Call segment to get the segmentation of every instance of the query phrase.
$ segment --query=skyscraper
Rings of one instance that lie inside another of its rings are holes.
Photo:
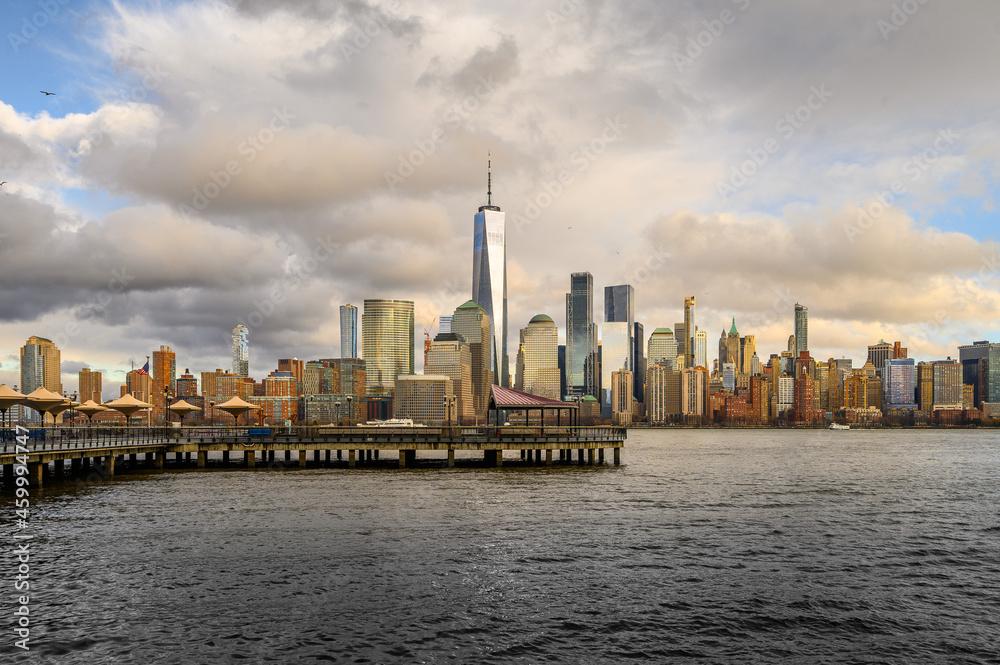
[[[60,395],[63,391],[60,372],[61,352],[51,340],[35,336],[30,336],[20,351],[21,371],[21,383],[20,392],[28,394],[40,387]]]
[[[471,348],[473,406],[477,418],[486,418],[490,394],[490,387],[495,383],[490,363],[490,348],[492,341],[488,318],[483,308],[471,300],[456,308],[451,320],[450,331],[463,337]]]
[[[521,330],[517,362],[517,390],[541,397],[560,399],[560,379],[558,361],[558,335],[557,326],[551,318],[542,313],[532,318],[527,327]]]
[[[636,339],[637,329],[635,323],[634,311],[635,293],[634,288],[630,285],[605,286],[604,298],[605,316],[605,322],[624,322],[628,324],[629,332],[629,364],[633,374],[633,383],[637,380],[639,376],[637,361],[643,351],[637,345],[642,343]],[[633,395],[637,397],[642,392],[633,385]]]
[[[102,373],[93,371],[89,368],[84,368],[79,371],[78,378],[79,384],[78,388],[79,394],[79,402],[82,403],[88,400],[92,400],[101,405],[103,398]]]
[[[960,361],[963,366],[963,383],[973,386],[975,407],[984,402],[991,403],[1000,402],[1000,344],[983,340],[975,342],[971,345],[959,346],[959,355]]]
[[[684,343],[684,349],[686,357],[686,367],[693,368],[696,366],[695,359],[695,337],[696,331],[695,308],[695,296],[690,296],[685,298],[684,305],[684,326],[685,332]]]
[[[571,273],[571,290],[566,296],[566,373],[567,391],[569,395],[577,396],[596,395],[596,378],[597,331],[593,319],[593,277],[589,272]]]
[[[249,331],[246,326],[239,324],[233,329],[232,338],[232,373],[241,377],[249,377]]]
[[[168,390],[171,395],[176,395],[176,356],[172,348],[162,344],[159,350],[153,352],[152,381],[150,398],[154,407],[153,422],[163,422],[167,420],[166,401],[164,394],[164,389]]]
[[[649,369],[656,365],[673,369],[677,368],[678,347],[676,339],[672,330],[668,328],[657,328],[650,336],[647,348],[647,361]]]
[[[414,371],[414,303],[409,301],[382,299],[365,300],[362,318],[362,351],[366,364],[366,391],[369,396],[388,395],[394,391],[396,378],[402,375],[412,375]]]
[[[695,367],[702,367],[708,369],[707,356],[707,332],[703,330],[696,330],[694,338],[695,348]]]
[[[432,342],[428,354],[428,359],[424,369],[425,375],[443,375],[451,379],[453,394],[457,399],[455,408],[451,408],[452,422],[459,423],[473,422],[476,418],[472,388],[472,355],[470,346],[461,335],[451,332],[438,334]]]
[[[350,304],[340,306],[340,336],[341,334],[340,354],[341,358],[357,358],[357,308]]]
[[[483,308],[490,322],[492,342],[490,351],[491,368],[498,383],[504,387],[509,387],[507,287],[505,226],[505,215],[500,208],[492,204],[491,179],[491,169],[488,169],[488,181],[487,204],[479,208],[474,220],[473,287],[472,300]]]
[[[917,373],[914,359],[888,359],[883,370],[882,379],[883,398],[882,403],[885,410],[898,409],[916,409],[915,396],[915,389]]]
[[[795,339],[794,358],[799,358],[803,352],[808,351],[808,308],[797,303],[796,302],[794,310],[794,333]]]
[[[602,355],[601,362],[601,391],[602,417],[610,418],[612,403],[613,374],[622,370],[631,371],[631,337],[629,324],[625,322],[612,322],[604,324],[601,328]]]

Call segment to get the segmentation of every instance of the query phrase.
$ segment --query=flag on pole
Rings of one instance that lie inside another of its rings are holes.
[[[149,375],[149,361],[147,360],[143,367],[138,370],[136,370],[136,373],[140,375]]]

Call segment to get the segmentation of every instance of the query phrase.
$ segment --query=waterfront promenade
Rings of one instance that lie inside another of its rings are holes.
[[[1,457],[4,488],[12,488],[16,464],[26,464],[30,486],[40,487],[47,481],[86,476],[97,470],[99,477],[113,478],[117,465],[125,464],[163,470],[173,454],[173,461],[193,463],[198,468],[208,468],[210,453],[220,454],[223,464],[240,464],[253,469],[276,461],[306,469],[312,451],[312,463],[351,468],[381,460],[386,453],[397,453],[399,469],[416,465],[418,451],[447,452],[447,467],[454,467],[456,451],[481,452],[486,467],[502,467],[504,450],[520,452],[520,460],[540,465],[567,464],[604,464],[606,451],[610,449],[614,465],[620,464],[627,431],[621,427],[497,426],[461,427],[215,427],[204,426],[177,428],[51,428],[4,430]]]

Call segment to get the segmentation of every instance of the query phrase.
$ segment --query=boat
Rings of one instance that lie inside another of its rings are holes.
[[[850,425],[834,423],[832,423],[828,429],[835,430],[850,430]]]
[[[369,421],[363,424],[359,424],[358,427],[428,427],[424,424],[414,423],[412,419],[408,418],[392,418],[394,419],[382,420],[377,420]]]

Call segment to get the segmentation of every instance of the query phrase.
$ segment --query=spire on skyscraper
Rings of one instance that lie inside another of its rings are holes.
[[[488,175],[487,204],[484,206],[480,206],[479,210],[480,212],[487,210],[500,211],[499,207],[492,204],[491,174],[491,153],[488,153]]]

